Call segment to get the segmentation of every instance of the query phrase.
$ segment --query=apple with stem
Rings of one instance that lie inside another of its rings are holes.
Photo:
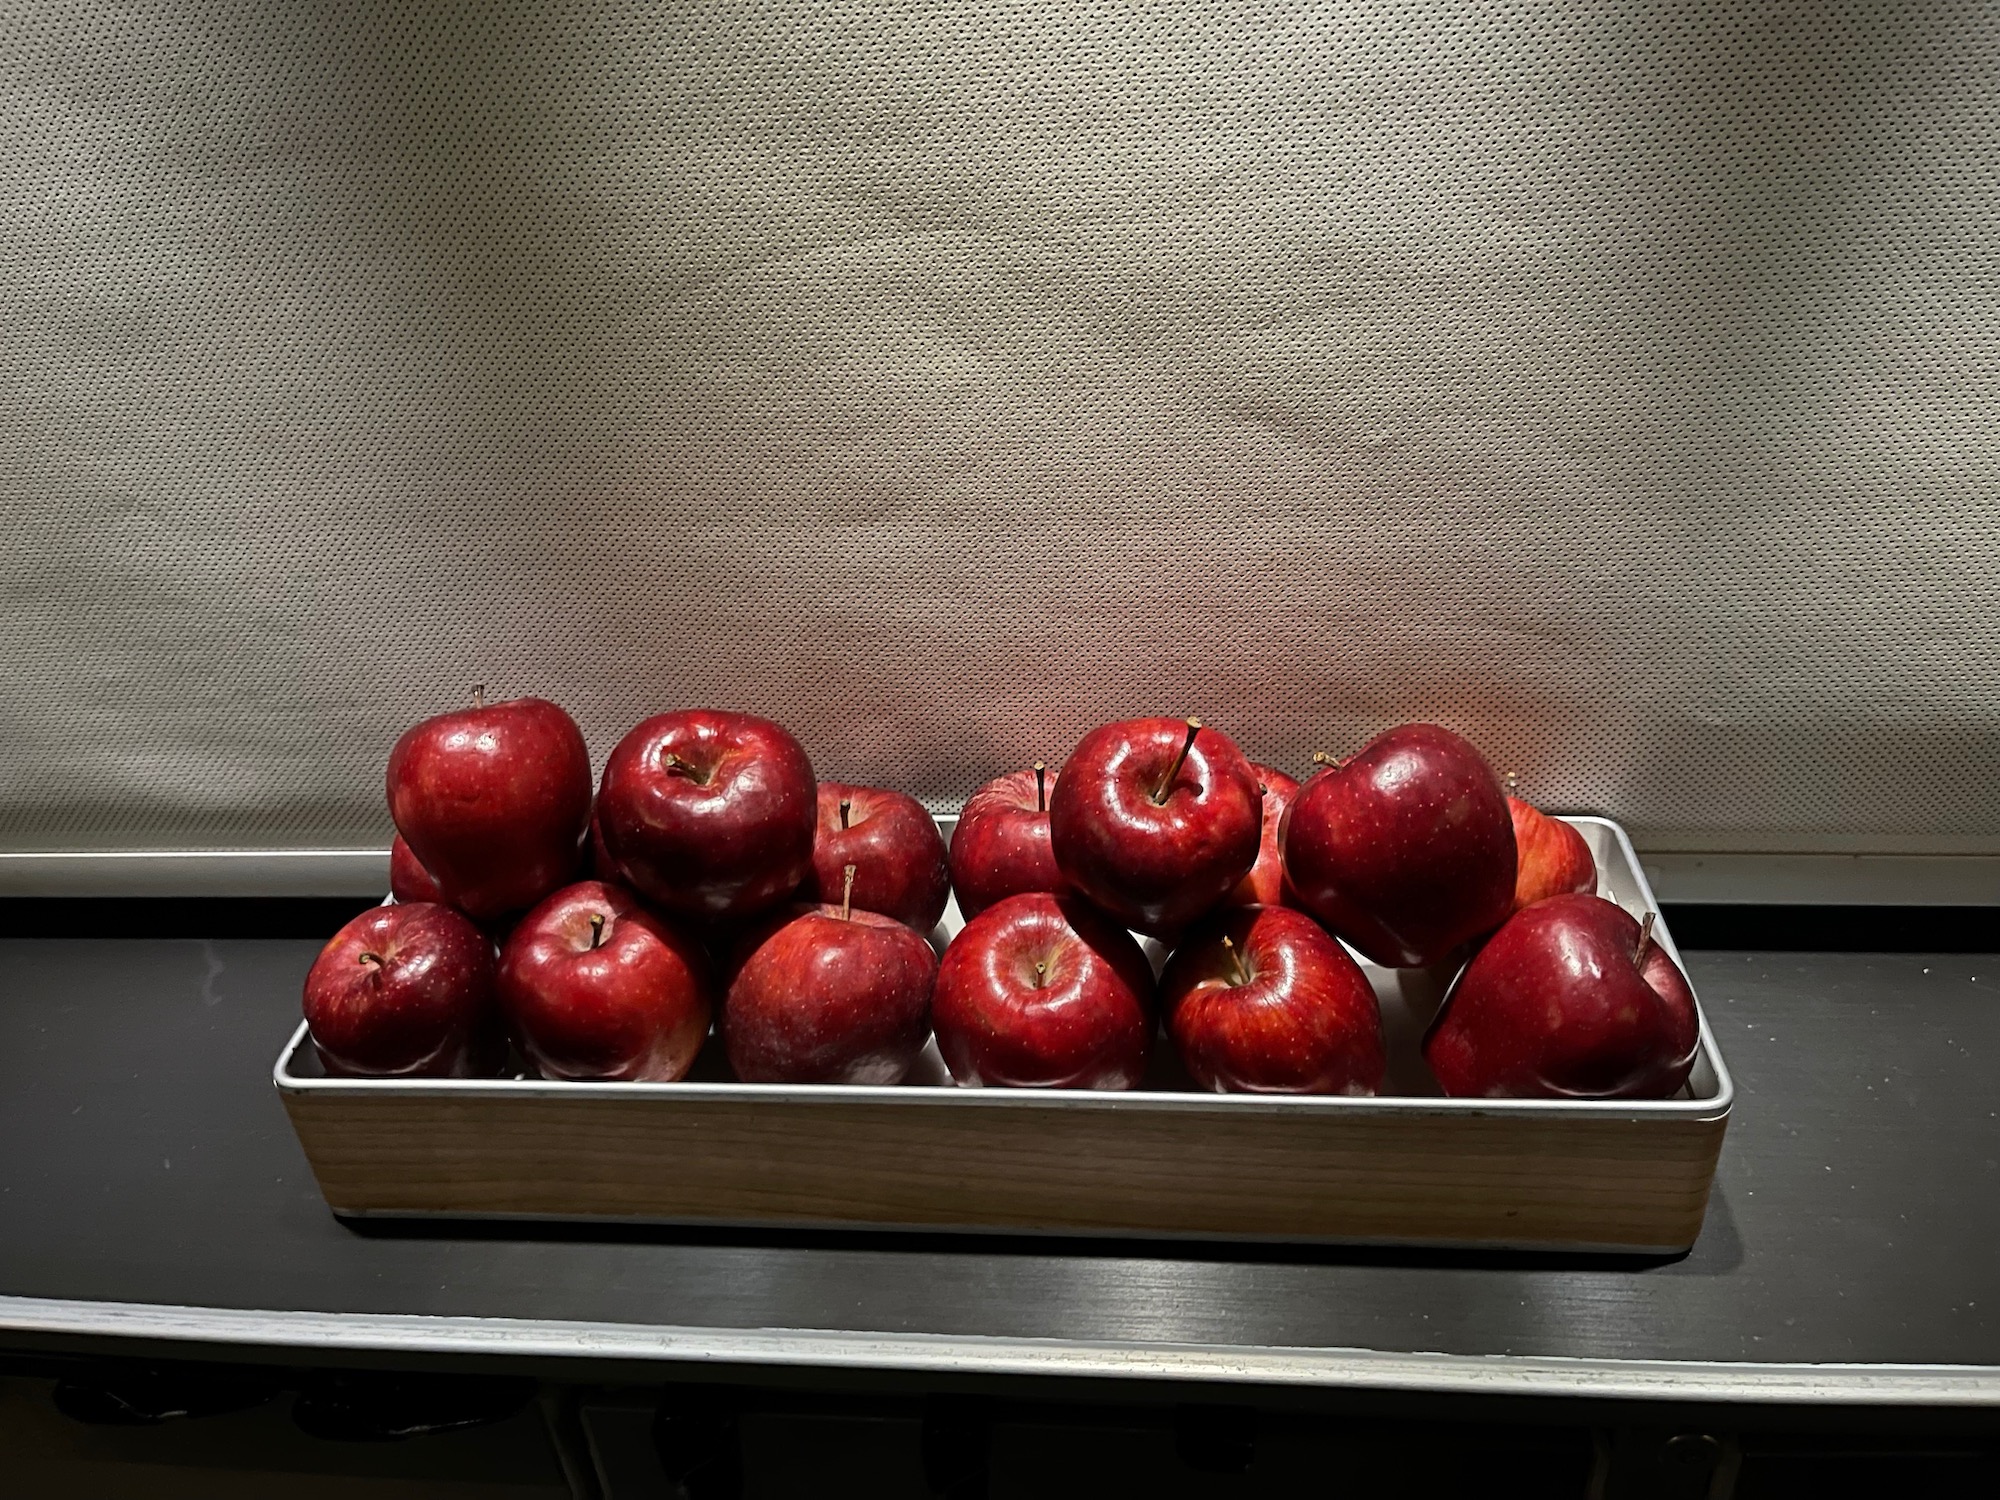
[[[487,704],[482,688],[475,689],[473,707],[427,719],[405,732],[391,751],[387,771],[388,804],[397,830],[418,862],[430,873],[442,899],[479,921],[490,921],[527,908],[574,875],[590,810],[590,765],[582,733],[561,707],[536,697]]]
[[[968,920],[1008,896],[1030,892],[1057,892],[1068,888],[1052,852],[1048,798],[1059,777],[1038,760],[1029,771],[1004,774],[980,786],[965,803],[949,844],[950,879],[962,914]]]
[[[803,1084],[897,1084],[907,1075],[930,1035],[930,1004],[938,959],[928,943],[903,921],[852,906],[852,890],[859,871],[852,864],[844,869],[842,904],[809,907],[788,918],[772,921],[743,944],[724,1001],[721,1032],[730,1065],[744,1082]]]
[[[1124,1090],[1135,1088],[1143,1076],[1155,1027],[1153,972],[1132,935],[1075,894],[1025,893],[1003,899],[970,921],[953,940],[940,963],[932,1013],[940,1052],[955,1080],[966,1085]]]
[[[1280,905],[1218,911],[1189,932],[1168,961],[1159,984],[1167,1028],[1190,1075],[1206,1090],[1371,1095],[1379,1091],[1386,1067],[1380,1008],[1370,981],[1346,950],[1305,914]]]
[[[1665,1098],[1683,1088],[1696,1057],[1699,1027],[1694,998],[1684,974],[1653,937],[1653,913],[1641,923],[1612,901],[1574,892],[1543,900],[1513,915],[1486,943],[1455,982],[1423,1042],[1423,1056],[1448,1096],[1507,1098]]]
[[[508,937],[499,960],[497,992],[520,1051],[543,1077],[577,1080],[677,1081],[688,1073],[708,1033],[711,1016],[707,959],[696,940],[646,909],[629,887],[591,879],[552,893],[522,918]]]
[[[1494,930],[1509,914],[1515,888],[1516,856],[1513,827],[1501,784],[1479,752],[1464,738],[1437,725],[1417,724],[1390,730],[1344,761],[1316,754],[1322,766],[1299,790],[1284,818],[1280,838],[1285,872],[1295,903],[1378,965],[1423,968],[1443,961],[1459,947]]]
[[[304,981],[303,1010],[313,1042],[329,1074],[354,1076],[459,1077],[479,1071],[494,1031],[495,968],[491,940],[462,913],[437,903],[414,902],[374,907],[346,923],[322,949]]]
[[[1144,718],[1105,725],[1085,736],[1072,754],[1050,798],[1051,842],[1057,865],[1071,886],[1127,925],[1156,936],[1169,935],[1220,902],[1254,866],[1261,838],[1261,798],[1249,763],[1229,738],[1194,719]]]
[[[890,916],[926,935],[938,924],[951,891],[947,849],[934,817],[917,799],[896,791],[829,782],[818,785],[813,877],[817,900],[826,905],[846,898],[856,907]],[[851,866],[856,872],[850,889],[845,883],[844,872]]]
[[[812,872],[817,790],[811,765],[798,741],[778,725],[750,715],[718,710],[684,710],[648,718],[624,736],[607,761],[596,806],[603,845],[621,879],[664,910],[695,918],[732,921],[764,912],[787,900]]]

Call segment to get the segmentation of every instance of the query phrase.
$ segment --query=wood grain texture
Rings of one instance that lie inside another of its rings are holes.
[[[1201,1235],[1551,1247],[1686,1248],[1699,1233],[1727,1118],[1428,1116],[1315,1111],[1250,1113],[982,1108],[831,1101],[767,1103],[716,1099],[366,1096],[290,1093],[285,1101],[328,1202],[339,1212],[610,1217],[738,1224],[831,1224]]]

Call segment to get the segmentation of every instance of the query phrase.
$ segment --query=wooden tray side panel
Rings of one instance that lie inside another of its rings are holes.
[[[588,1216],[737,1224],[830,1224],[1245,1236],[1441,1244],[1687,1248],[1698,1235],[1727,1119],[1509,1118],[1502,1114],[1392,1115],[1312,1111],[1229,1114],[1111,1109],[933,1108],[833,1101],[772,1107],[739,1101],[581,1098],[332,1098],[288,1093],[286,1103],[329,1204],[343,1213]]]

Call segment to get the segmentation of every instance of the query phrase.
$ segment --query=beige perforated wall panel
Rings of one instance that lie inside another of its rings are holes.
[[[644,712],[702,702],[756,708],[796,727],[823,774],[902,785],[946,806],[996,769],[1061,752],[1092,722],[1140,711],[1200,712],[1282,767],[1415,716],[1461,727],[1544,803],[1618,816],[1651,848],[2000,848],[2000,11],[1990,4],[1145,4],[93,3],[0,5],[0,843],[16,848],[341,843],[384,838],[380,767],[396,732],[484,683],[567,703],[599,756]]]

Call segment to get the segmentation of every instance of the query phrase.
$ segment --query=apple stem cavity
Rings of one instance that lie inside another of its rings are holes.
[[[1634,951],[1633,960],[1636,965],[1642,963],[1652,939],[1652,934],[1656,919],[1656,913],[1650,910],[1644,914],[1641,924],[1639,940]]]
[[[1037,813],[1046,811],[1046,767],[1044,762],[1038,760],[1033,765],[1037,786]]]
[[[594,913],[590,919],[592,937],[590,946],[593,951],[600,946],[606,919],[603,913]]]
[[[1226,956],[1231,977],[1234,984],[1240,987],[1249,983],[1250,977],[1243,965],[1240,952],[1229,937],[1224,936],[1221,941]]]
[[[853,864],[849,864],[844,867],[843,884],[843,898],[841,908],[841,920],[846,921],[851,920],[851,907],[852,891],[858,868]]]
[[[839,827],[844,830],[850,828],[851,799],[844,798],[839,801]]]
[[[1157,806],[1163,806],[1202,726],[1201,719],[1191,717],[1186,720],[1188,731],[1184,741],[1164,780],[1152,796],[1152,802]]]

